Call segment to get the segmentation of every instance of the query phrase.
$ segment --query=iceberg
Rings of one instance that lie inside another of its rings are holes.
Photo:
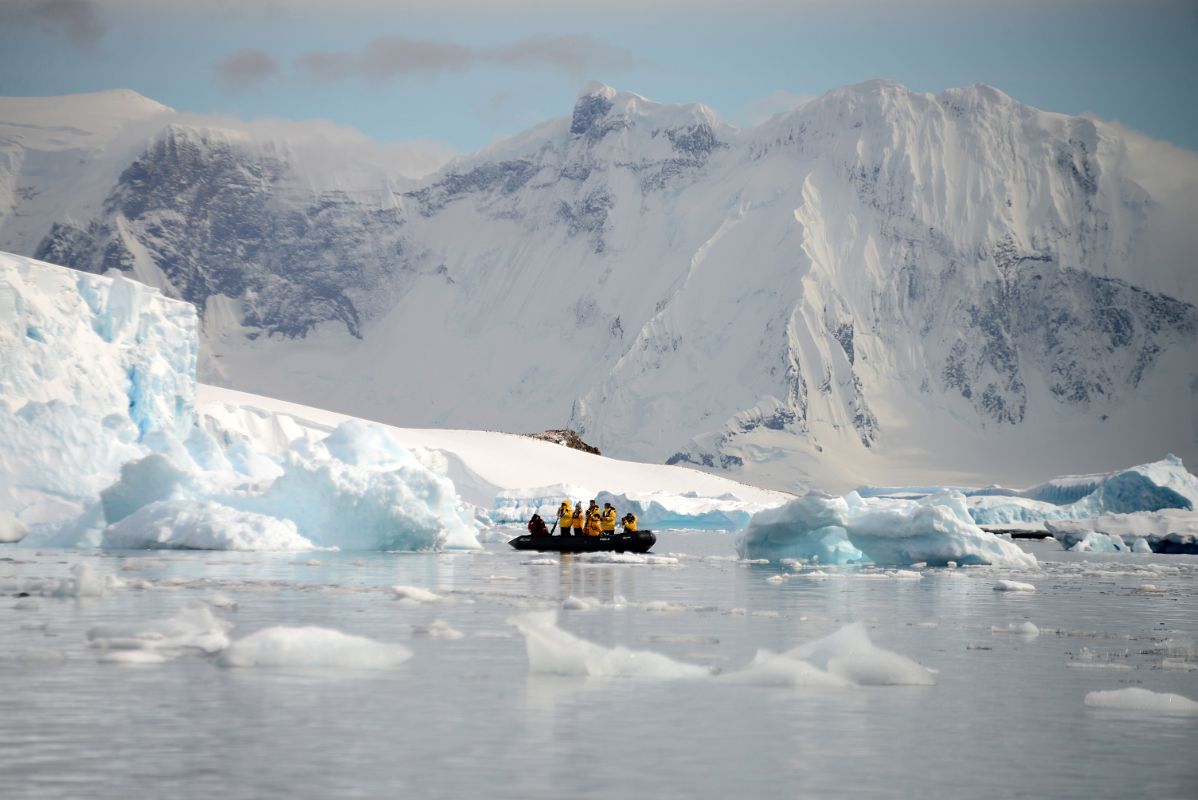
[[[1028,568],[1036,563],[1035,558],[1012,543],[981,530],[970,517],[964,495],[955,490],[917,499],[885,498],[863,498],[854,491],[840,498],[814,491],[780,507],[757,513],[737,540],[737,549],[741,559],[799,559],[838,564],[865,562],[888,565],[910,565],[922,562],[934,566],[987,564]]]
[[[1089,518],[1103,515],[1159,511],[1165,509],[1195,510],[1198,506],[1198,478],[1187,470],[1181,459],[1169,453],[1163,460],[1111,473],[1059,477],[1023,490],[1014,490],[997,487],[965,490],[971,515],[979,525],[1000,525]]]
[[[1198,512],[1175,509],[1166,509],[1161,511],[1103,515],[1088,519],[1049,521],[1045,523],[1047,529],[1066,549],[1093,552],[1123,552],[1198,553]]]

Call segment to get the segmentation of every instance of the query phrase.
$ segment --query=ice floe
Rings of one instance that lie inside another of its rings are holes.
[[[414,603],[429,603],[441,600],[441,596],[429,590],[420,587],[401,585],[391,586],[391,591],[397,599]]]
[[[143,663],[158,663],[175,658],[189,650],[207,654],[217,653],[229,646],[228,632],[233,628],[232,624],[215,616],[207,606],[196,606],[182,609],[172,617],[138,622],[100,625],[89,629],[87,637],[92,646],[107,652],[104,660]],[[114,651],[126,651],[122,655]]]
[[[1093,691],[1086,694],[1084,702],[1087,707],[1133,712],[1155,715],[1189,714],[1198,714],[1198,702],[1181,695],[1169,693],[1160,693],[1136,687],[1129,687],[1124,689],[1104,691]]]
[[[999,579],[993,587],[993,590],[999,592],[1024,593],[1035,593],[1036,587],[1032,584],[1006,579]]]
[[[698,678],[711,674],[708,668],[676,661],[652,651],[634,650],[619,645],[608,648],[580,638],[561,629],[556,623],[556,611],[526,613],[508,620],[524,635],[530,669],[534,673],[586,677],[655,679],[660,680]]]
[[[221,654],[218,664],[228,667],[243,667],[382,670],[396,667],[410,658],[412,652],[402,645],[385,643],[331,629],[313,626],[297,627],[276,626],[260,630],[234,642]]]
[[[1015,634],[1027,639],[1037,638],[1040,634],[1040,629],[1033,623],[1029,621],[1025,621],[1017,623],[1010,623],[1005,626],[991,626],[991,634]]]

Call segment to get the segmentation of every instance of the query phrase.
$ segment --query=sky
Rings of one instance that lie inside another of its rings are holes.
[[[752,125],[834,88],[875,78],[894,79],[921,92],[985,82],[1028,104],[1051,111],[1094,115],[1198,151],[1198,0],[913,0],[907,3],[878,0],[691,0],[574,0],[237,0],[0,0],[0,95],[43,96],[127,87],[182,111],[253,118],[325,119],[357,129],[380,142],[417,140],[441,143],[456,153],[470,152],[549,119],[569,114],[580,88],[592,79],[663,102],[704,102],[737,127]]]

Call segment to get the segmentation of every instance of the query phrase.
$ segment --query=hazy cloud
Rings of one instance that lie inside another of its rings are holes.
[[[312,52],[300,57],[295,65],[312,80],[329,81],[359,78],[376,83],[410,75],[433,75],[459,73],[480,64],[540,67],[548,67],[578,77],[598,69],[625,69],[638,63],[636,57],[628,50],[600,42],[588,36],[537,36],[524,39],[510,45],[497,47],[468,47],[452,43],[408,39],[403,37],[382,37],[372,40],[360,53]]]
[[[96,4],[90,0],[0,0],[0,26],[5,28],[32,27],[63,37],[80,49],[89,52],[95,51],[106,30],[106,25]]]
[[[277,62],[261,50],[249,48],[233,54],[219,62],[215,67],[218,81],[227,92],[234,93],[255,88],[260,83],[276,74],[279,70]]]

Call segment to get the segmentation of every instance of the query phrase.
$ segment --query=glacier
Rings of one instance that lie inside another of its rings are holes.
[[[36,546],[101,545],[110,548],[162,548],[258,550],[478,548],[474,510],[458,496],[450,479],[429,469],[382,428],[350,420],[319,437],[299,437],[280,450],[278,437],[240,437],[196,410],[197,318],[193,307],[128,278],[96,276],[0,253],[0,351],[0,505],[5,515],[5,538]],[[288,419],[266,424],[267,431],[288,429]]]

